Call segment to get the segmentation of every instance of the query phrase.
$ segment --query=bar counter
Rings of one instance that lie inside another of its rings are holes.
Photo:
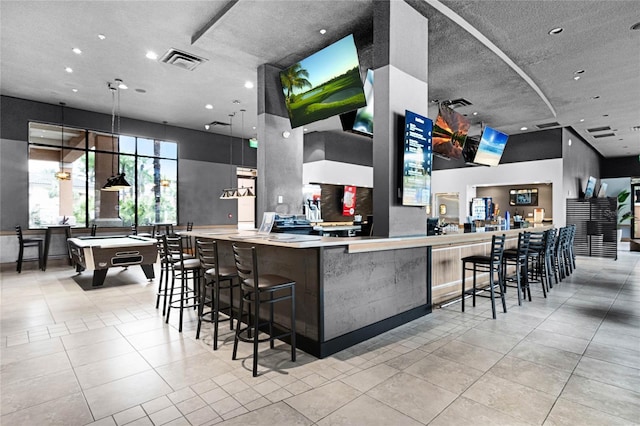
[[[296,329],[299,348],[319,358],[325,357],[431,312],[433,305],[458,296],[461,280],[461,257],[473,254],[486,254],[489,250],[493,233],[506,234],[511,246],[516,241],[520,229],[475,233],[465,233],[434,236],[390,237],[331,237],[290,234],[276,234],[260,235],[255,232],[232,229],[180,232],[181,235],[217,240],[219,244],[221,265],[234,266],[231,243],[257,246],[260,274],[276,273],[296,280]],[[276,322],[286,323],[288,312],[276,312]],[[534,230],[545,230],[552,226],[541,226]]]

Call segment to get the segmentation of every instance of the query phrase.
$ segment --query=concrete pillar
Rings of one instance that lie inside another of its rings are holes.
[[[302,214],[303,131],[302,126],[292,130],[286,108],[279,78],[279,68],[268,64],[263,64],[258,69],[258,116],[257,135],[258,139],[257,158],[257,204],[256,211],[258,227],[265,211],[274,211],[280,214]]]
[[[398,135],[399,117],[404,116],[406,109],[427,117],[428,100],[427,73],[428,20],[405,2],[390,0],[374,1],[374,97],[375,101],[374,110],[375,130],[373,140],[373,160],[374,180],[373,197],[374,235],[390,237],[416,235],[426,235],[426,209],[422,207],[414,207],[402,206],[398,199],[398,151],[402,143]]]

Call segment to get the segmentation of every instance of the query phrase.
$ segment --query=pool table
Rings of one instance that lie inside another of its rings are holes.
[[[148,280],[155,278],[153,265],[158,260],[157,239],[134,235],[125,236],[77,237],[68,239],[69,251],[77,272],[81,272],[86,269],[93,269],[93,275],[92,287],[103,286],[109,267],[140,265]]]

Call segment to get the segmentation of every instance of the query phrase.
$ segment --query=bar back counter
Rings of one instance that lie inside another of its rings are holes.
[[[461,279],[461,258],[473,254],[487,254],[493,233],[506,234],[508,242],[512,247],[520,230],[426,236],[386,238],[374,237],[332,237],[286,234],[259,235],[254,231],[240,231],[233,229],[211,231],[180,232],[198,238],[218,240],[220,255],[220,264],[233,267],[232,243],[256,247],[259,261],[258,266],[261,274],[283,274],[296,281],[296,316],[297,348],[320,358],[325,357],[429,313],[433,306],[459,295]],[[276,311],[276,322],[288,323],[289,311]],[[542,231],[552,226],[535,227],[535,231]]]

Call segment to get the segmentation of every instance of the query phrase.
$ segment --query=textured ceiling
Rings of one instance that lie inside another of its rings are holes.
[[[352,32],[361,40],[372,40],[373,1],[367,0],[205,1],[1,1],[0,89],[2,94],[55,104],[65,102],[71,107],[111,114],[111,95],[106,83],[120,77],[131,87],[121,93],[121,115],[201,130],[204,124],[215,120],[229,122],[229,114],[246,108],[243,130],[234,122],[234,135],[254,136],[257,117],[257,88],[245,89],[244,81],[256,82],[256,68],[264,63],[288,65]],[[605,158],[640,154],[640,131],[631,130],[640,123],[640,32],[629,28],[640,20],[637,1],[406,1],[429,19],[429,99],[443,100],[465,98],[473,105],[456,109],[470,117],[478,134],[481,122],[510,134],[521,133],[521,126],[536,131],[538,125],[553,122],[572,127]],[[148,49],[162,55],[172,47],[208,59],[193,72],[145,58]],[[468,31],[477,31],[520,70],[520,74]],[[310,131],[340,128],[339,120],[334,118],[309,126]],[[596,139],[586,128],[610,126],[615,136]],[[548,35],[549,29],[560,26],[565,30],[557,36]],[[435,119],[437,104],[432,104],[427,115]],[[584,70],[579,81],[572,80],[576,70]],[[82,49],[82,55],[72,53],[73,46]],[[442,8],[450,8],[453,14],[443,15]],[[98,32],[107,36],[106,41],[97,39]],[[70,74],[63,70],[69,65],[75,71]],[[207,103],[213,104],[213,111],[203,108]],[[539,94],[525,79],[539,88]],[[365,58],[370,52],[360,51]]]

